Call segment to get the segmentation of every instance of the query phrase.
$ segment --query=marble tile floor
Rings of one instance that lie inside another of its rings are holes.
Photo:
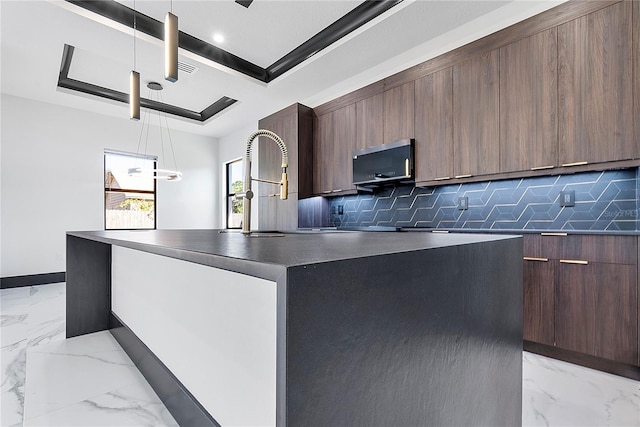
[[[0,326],[1,357],[0,426],[177,426],[176,422],[129,358],[108,331],[100,332],[65,340],[65,283],[0,290]]]
[[[65,340],[65,284],[56,284],[0,290],[0,322],[1,361],[0,426],[173,426],[177,424],[128,357],[108,332],[101,332]],[[523,351],[523,426],[640,426],[640,382],[627,379],[529,353]]]

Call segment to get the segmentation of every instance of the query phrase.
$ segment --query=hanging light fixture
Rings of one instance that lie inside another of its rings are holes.
[[[174,169],[133,167],[128,169],[128,175],[148,178],[152,178],[157,180],[178,181],[182,179],[182,173],[178,171],[176,160],[166,113],[163,113],[165,126],[172,157]],[[145,110],[142,127],[139,138],[137,151],[136,153],[139,157],[141,153],[142,137],[146,133],[144,147],[144,157],[147,157],[147,152],[149,139],[151,115],[151,110]],[[163,135],[163,122],[160,111],[157,111],[161,156],[158,162],[159,166],[163,161],[165,166],[167,165],[164,148],[165,147]],[[149,99],[162,102],[162,97],[160,91],[164,90],[161,84],[156,82],[149,82],[147,86],[149,90]]]
[[[130,91],[129,95],[130,113],[130,119],[138,121],[140,118],[140,74],[136,71],[132,70],[130,73]]]
[[[178,17],[172,13],[172,0],[171,2],[171,11],[166,13],[164,24],[164,43],[165,55],[164,59],[165,71],[164,75],[165,79],[171,82],[176,82],[178,79]]]
[[[140,118],[140,76],[139,72],[135,71],[136,67],[136,17],[135,0],[134,1],[134,10],[133,33],[133,69],[130,73],[129,86],[129,96],[130,118],[132,120],[138,121]]]

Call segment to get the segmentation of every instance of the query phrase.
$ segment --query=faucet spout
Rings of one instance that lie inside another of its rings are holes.
[[[243,218],[242,233],[248,235],[251,231],[250,223],[251,213],[251,200],[254,194],[251,188],[252,180],[274,183],[280,186],[280,198],[285,201],[288,197],[288,179],[287,175],[288,159],[288,155],[287,148],[282,139],[276,133],[266,130],[258,130],[249,136],[247,142],[245,158],[243,186]],[[280,149],[282,156],[282,177],[280,182],[276,182],[252,178],[251,175],[251,168],[252,146],[254,139],[260,136],[264,136],[274,141]]]

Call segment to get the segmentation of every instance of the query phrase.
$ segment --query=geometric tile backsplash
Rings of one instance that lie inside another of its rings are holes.
[[[530,230],[557,230],[634,231],[640,230],[638,223],[638,168],[597,172],[470,183],[432,187],[415,187],[410,185],[384,188],[375,194],[361,194],[330,199],[330,226],[368,226],[372,225],[404,227],[413,227]],[[575,195],[575,205],[562,207],[560,203],[560,191],[572,191]],[[460,197],[467,197],[469,207],[463,210],[457,209]],[[338,206],[342,206],[343,215],[338,214]]]

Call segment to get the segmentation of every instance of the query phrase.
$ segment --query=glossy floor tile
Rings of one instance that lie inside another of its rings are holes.
[[[27,349],[27,366],[25,394],[24,426],[172,426],[177,424],[130,359],[108,331],[103,331]]]
[[[108,332],[101,332],[65,340],[65,287],[63,283],[12,289],[0,290],[1,345],[2,385],[0,399],[0,426],[172,426],[177,424],[126,354]],[[640,382],[612,375],[530,353],[523,352],[523,426],[640,426]]]
[[[2,348],[1,359],[0,426],[173,426],[177,424],[129,358],[109,332],[101,332],[65,340],[65,283],[0,290],[0,340]]]
[[[0,342],[1,348],[0,359],[2,372],[1,377],[0,400],[0,426],[21,426],[23,422],[26,363],[27,349],[57,341],[63,340],[65,336],[65,312],[66,304],[64,283],[0,290]]]
[[[640,426],[640,382],[530,353],[523,352],[523,425],[528,426]]]

